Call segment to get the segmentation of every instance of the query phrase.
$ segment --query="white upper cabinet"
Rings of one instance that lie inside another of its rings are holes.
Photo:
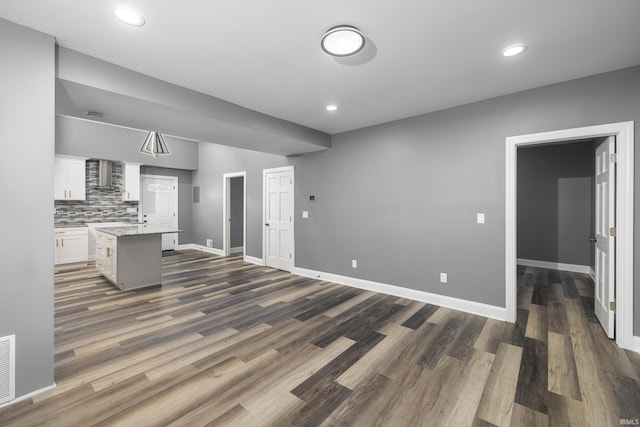
[[[140,201],[140,164],[128,163],[123,163],[123,180],[122,197],[123,201]]]
[[[56,156],[55,161],[54,184],[54,200],[86,200],[86,183],[85,179],[86,173],[86,160],[78,158]]]

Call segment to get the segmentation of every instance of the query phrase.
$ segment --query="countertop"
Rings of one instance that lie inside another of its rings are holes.
[[[113,227],[96,228],[96,230],[104,233],[118,237],[128,236],[147,235],[171,233],[181,233],[182,230],[159,225],[139,224],[141,225],[132,225]]]

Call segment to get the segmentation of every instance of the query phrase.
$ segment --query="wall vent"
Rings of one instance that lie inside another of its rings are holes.
[[[0,404],[11,401],[15,399],[15,335],[12,335],[4,337],[0,337]]]

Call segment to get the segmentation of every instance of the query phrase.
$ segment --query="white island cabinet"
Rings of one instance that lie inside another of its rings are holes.
[[[88,229],[85,227],[71,227],[67,228],[58,228],[54,229],[54,265],[73,264],[82,264],[86,265],[88,258]]]
[[[157,285],[161,285],[162,234],[169,233],[177,233],[182,231],[171,227],[148,225],[144,224],[116,227],[96,228],[96,268],[115,285],[122,290],[127,290]]]

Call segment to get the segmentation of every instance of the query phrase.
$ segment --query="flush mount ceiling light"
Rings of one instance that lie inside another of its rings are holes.
[[[123,22],[129,25],[136,26],[144,26],[145,22],[144,18],[136,12],[130,9],[124,8],[116,8],[113,13]]]
[[[321,40],[321,46],[324,52],[330,55],[339,57],[350,56],[362,50],[365,44],[365,38],[358,28],[347,25],[340,25],[329,29],[323,36]]]
[[[326,106],[325,105],[325,110],[328,111],[334,111],[338,110],[338,106],[336,105],[331,104]]]
[[[165,155],[170,154],[170,152],[162,134],[154,131],[150,131],[147,136],[141,148],[140,147],[140,152],[147,154],[151,154],[155,158],[161,155]]]
[[[518,55],[522,53],[526,50],[526,45],[522,44],[518,44],[507,47],[501,51],[501,55],[505,57],[510,57]]]

